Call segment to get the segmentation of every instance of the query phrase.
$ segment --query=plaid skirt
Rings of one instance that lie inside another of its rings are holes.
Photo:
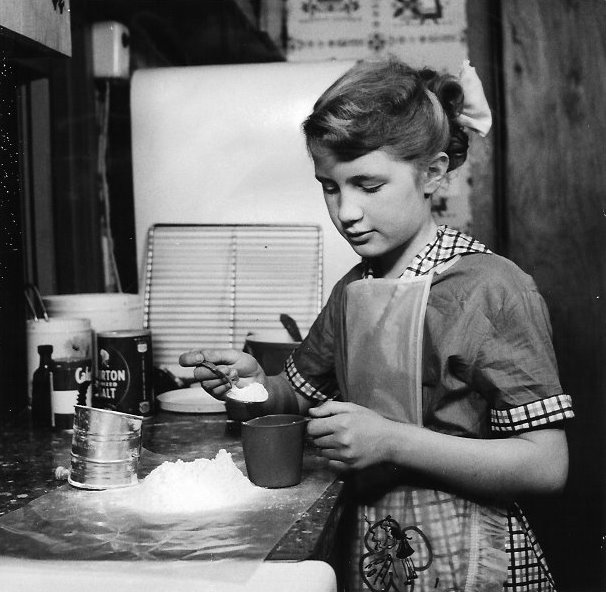
[[[508,536],[506,544],[506,549],[509,558],[508,575],[504,590],[508,592],[556,592],[555,584],[547,564],[544,553],[538,541],[520,507],[515,503],[508,511]]]

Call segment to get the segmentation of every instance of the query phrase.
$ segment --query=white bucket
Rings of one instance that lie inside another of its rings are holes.
[[[32,379],[34,371],[38,368],[40,360],[37,346],[44,345],[53,345],[52,356],[54,360],[61,359],[89,359],[92,363],[93,355],[93,346],[91,326],[90,320],[85,318],[50,318],[49,321],[41,320],[37,321],[27,320],[27,362],[28,400],[31,405],[32,387]]]
[[[41,297],[50,318],[71,318],[76,317],[89,319],[93,332],[93,373],[96,378],[97,354],[96,337],[97,333],[105,331],[143,329],[143,307],[142,300],[138,294],[116,293],[80,293],[78,294],[50,295]]]
[[[143,328],[143,311],[142,300],[138,294],[112,293],[84,293],[80,294],[49,295],[42,298],[49,317],[90,318],[92,328],[95,332]]]

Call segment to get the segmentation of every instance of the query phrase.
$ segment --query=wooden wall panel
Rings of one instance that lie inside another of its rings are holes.
[[[538,518],[552,566],[565,590],[603,590],[599,583],[603,571],[604,499],[606,433],[606,322],[606,174],[604,146],[606,135],[606,3],[602,0],[508,0],[502,3],[502,17],[506,136],[506,161],[505,188],[507,221],[506,253],[535,278],[549,306],[554,330],[554,339],[564,390],[573,396],[577,418],[570,428],[571,472],[564,499],[539,502]]]
[[[475,67],[482,84],[493,115],[493,126],[487,137],[483,138],[470,133],[470,148],[468,155],[473,183],[470,189],[471,225],[471,234],[490,248],[498,252],[501,246],[499,210],[501,191],[495,180],[499,178],[501,167],[501,128],[502,124],[500,98],[501,68],[499,53],[500,27],[498,3],[481,0],[467,0],[466,4],[468,27],[467,32],[468,52],[471,65]]]

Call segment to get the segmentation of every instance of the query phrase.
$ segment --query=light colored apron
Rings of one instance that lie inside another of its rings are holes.
[[[356,533],[352,541],[348,586],[349,591],[361,590],[405,592],[436,591],[491,592],[502,590],[507,574],[508,559],[505,550],[507,523],[506,512],[499,508],[479,504],[455,495],[426,487],[400,467],[384,463],[358,472],[354,478],[354,494],[358,499]],[[348,285],[346,295],[346,369],[343,399],[372,409],[391,420],[423,426],[422,393],[422,344],[425,313],[433,274],[410,279],[362,279]]]

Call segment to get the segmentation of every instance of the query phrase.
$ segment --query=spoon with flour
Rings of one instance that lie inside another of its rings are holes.
[[[267,391],[263,385],[259,383],[253,383],[244,387],[240,388],[235,385],[233,380],[225,373],[218,369],[216,365],[209,361],[205,360],[199,364],[211,371],[219,378],[225,381],[229,386],[229,390],[225,393],[225,397],[241,403],[249,403],[262,402],[267,400],[269,395]]]

